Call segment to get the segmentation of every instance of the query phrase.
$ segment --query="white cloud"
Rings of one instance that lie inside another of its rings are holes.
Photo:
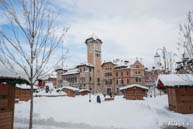
[[[127,58],[131,58],[142,57],[145,63],[149,65],[153,64],[153,57],[155,53],[156,49],[161,47],[166,46],[167,50],[175,52],[177,50],[178,32],[178,24],[185,22],[186,14],[189,10],[193,10],[193,0],[186,0],[186,2],[181,0],[147,0],[145,1],[139,0],[83,0],[59,0],[55,1],[51,1],[56,5],[54,10],[60,14],[56,19],[59,24],[56,26],[60,27],[65,25],[71,27],[65,38],[65,47],[69,47],[71,56],[68,63],[77,62],[82,62],[82,60],[86,60],[85,56],[86,54],[85,40],[90,34],[95,33],[98,37],[102,39],[103,43],[102,53],[103,55],[103,60],[109,59],[113,57]]]
[[[69,22],[71,26],[70,30],[67,35],[66,40],[66,45],[71,44],[72,42],[78,45],[82,45],[87,37],[94,32],[97,36],[101,38],[103,42],[103,60],[114,57],[132,58],[139,57],[143,57],[144,62],[149,65],[153,64],[153,57],[155,53],[156,49],[165,46],[170,51],[176,51],[178,46],[177,47],[178,35],[178,25],[184,21],[186,14],[189,10],[193,9],[192,5],[193,1],[187,0],[186,2],[178,0],[170,0],[172,1],[164,0],[147,0],[149,1],[133,0],[128,1],[122,0],[97,0],[93,1],[87,0],[61,0],[57,1],[61,8],[65,8],[65,10],[73,10],[73,14],[69,14]],[[61,21],[65,17],[60,17]],[[72,58],[76,58],[74,54]]]

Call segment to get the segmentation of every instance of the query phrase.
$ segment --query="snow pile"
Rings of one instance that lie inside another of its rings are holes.
[[[147,87],[136,84],[132,84],[132,85],[125,86],[120,88],[120,90],[124,90],[130,88],[136,87],[141,88],[147,90],[149,89]]]
[[[31,86],[30,86],[26,84],[16,84],[16,87],[20,89],[31,89]],[[33,86],[33,89],[37,90],[39,88],[37,86]]]
[[[49,87],[49,90],[53,90],[54,88],[53,83],[51,82],[47,82],[45,85],[45,87]]]
[[[55,128],[59,125],[55,123],[61,123],[61,128],[86,129],[160,129],[161,126],[170,122],[187,122],[191,124],[193,123],[193,114],[185,115],[173,112],[168,110],[168,95],[161,96],[154,98],[147,98],[143,101],[137,100],[126,100],[120,96],[116,96],[114,101],[104,102],[104,99],[101,99],[103,103],[99,104],[96,101],[96,96],[91,95],[91,103],[89,103],[89,95],[85,96],[77,96],[74,98],[67,97],[47,98],[46,97],[34,98],[34,121],[36,121],[40,124],[45,123],[45,127],[47,124],[47,129]],[[29,118],[29,110],[30,102],[22,102],[15,105],[15,120],[17,120],[14,125],[17,127],[25,125],[21,123]],[[40,129],[41,127],[36,124],[34,129]]]
[[[163,83],[163,85],[168,87],[181,86],[193,86],[193,75],[191,74],[167,74],[165,75],[159,75],[157,80],[157,84],[158,84],[159,80]]]

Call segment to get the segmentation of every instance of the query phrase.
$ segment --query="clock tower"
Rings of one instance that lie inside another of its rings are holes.
[[[94,86],[92,90],[92,92],[96,93],[101,92],[101,88],[102,86],[101,81],[102,83],[102,78],[101,61],[101,49],[102,41],[94,34],[93,34],[87,38],[85,42],[87,46],[87,59],[88,63],[94,66],[94,71],[93,76],[94,82]]]

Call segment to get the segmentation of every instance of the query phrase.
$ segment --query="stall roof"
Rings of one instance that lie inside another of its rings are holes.
[[[162,75],[159,75],[157,81],[156,85],[157,83],[157,87],[161,80],[161,84],[162,82],[163,86],[168,87],[183,86],[192,86],[193,88],[193,74],[166,74]]]
[[[80,93],[86,91],[91,92],[87,89],[83,89],[79,90]]]
[[[141,88],[147,90],[148,90],[148,88],[144,86],[142,86],[138,84],[134,84],[126,86],[120,88],[120,90],[127,90],[125,89],[136,87]]]
[[[67,87],[63,87],[60,89],[64,89],[64,88],[75,91],[79,91],[79,89],[74,87],[66,86]]]

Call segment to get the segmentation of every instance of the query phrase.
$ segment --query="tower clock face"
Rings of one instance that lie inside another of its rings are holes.
[[[93,49],[91,48],[89,48],[89,53],[92,53],[93,51]]]

